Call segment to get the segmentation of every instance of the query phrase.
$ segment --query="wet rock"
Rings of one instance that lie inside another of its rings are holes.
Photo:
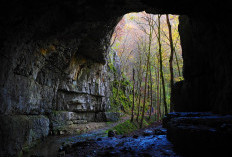
[[[179,117],[194,117],[209,116],[213,116],[213,114],[209,112],[174,112],[170,113],[163,118],[162,120],[162,124],[165,129],[168,125],[168,122],[172,121],[171,120],[171,119]]]
[[[167,131],[167,135],[168,139],[172,142],[177,150],[182,153],[188,155],[189,152],[194,152],[195,154],[200,153],[206,155],[206,154],[211,155],[218,155],[222,153],[228,152],[230,146],[228,146],[232,139],[232,116],[228,116],[212,115],[214,114],[209,115],[201,113],[197,114],[193,114],[191,118],[190,114],[179,114],[183,116],[173,118],[168,122]]]
[[[167,130],[165,129],[155,129],[154,132],[155,135],[166,135],[167,134]]]
[[[153,135],[153,131],[151,130],[147,130],[143,131],[143,135],[145,136],[148,136]]]
[[[112,130],[111,130],[109,131],[108,132],[108,137],[112,137],[116,136],[116,132]]]

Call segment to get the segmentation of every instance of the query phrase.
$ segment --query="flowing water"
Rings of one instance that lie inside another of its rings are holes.
[[[30,153],[24,156],[32,156],[30,155],[50,157],[63,156],[71,157],[78,156],[139,156],[158,156],[156,157],[165,156],[179,156],[173,150],[173,146],[167,139],[166,135],[156,135],[154,132],[155,129],[162,129],[161,126],[156,126],[148,128],[139,132],[133,136],[121,136],[123,135],[112,137],[107,137],[105,131],[118,124],[115,124],[93,131],[81,135],[71,136],[53,136],[49,137],[43,142],[37,145]]]

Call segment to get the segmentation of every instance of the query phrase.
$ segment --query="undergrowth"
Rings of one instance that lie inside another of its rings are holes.
[[[110,130],[112,130],[116,131],[116,132],[118,135],[122,135],[130,133],[136,130],[140,129],[140,127],[141,117],[139,117],[138,123],[136,119],[132,122],[130,120],[126,120],[126,121],[120,124],[119,124],[113,128],[106,131],[107,134]],[[143,128],[146,127],[154,122],[155,122],[155,116],[151,116],[150,120],[148,117],[144,117],[143,124]]]

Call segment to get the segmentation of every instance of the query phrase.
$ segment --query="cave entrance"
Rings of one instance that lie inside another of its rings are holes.
[[[180,43],[180,38],[178,30],[178,26],[179,22],[178,15],[172,15],[168,14],[158,15],[149,14],[144,11],[142,12],[125,14],[115,28],[111,40],[110,50],[108,62],[110,68],[113,69],[117,76],[114,82],[113,91],[114,97],[112,105],[120,105],[123,111],[132,114],[132,119],[141,117],[154,115],[156,120],[160,120],[164,115],[173,110],[171,103],[170,105],[171,93],[171,80],[175,82],[183,80],[182,69],[183,65],[182,50]],[[170,69],[170,60],[173,66]]]

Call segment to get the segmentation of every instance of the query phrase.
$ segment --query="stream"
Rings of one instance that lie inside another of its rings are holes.
[[[39,144],[27,154],[24,156],[28,157],[32,156],[37,157],[52,157],[63,156],[67,157],[82,156],[88,157],[97,156],[118,156],[122,157],[133,156],[152,156],[156,157],[165,156],[181,156],[176,154],[173,150],[173,145],[167,140],[166,135],[166,130],[160,126],[152,125],[145,129],[141,129],[130,135],[124,136],[120,135],[116,135],[113,137],[108,137],[105,131],[117,125],[116,123],[106,127],[80,135],[58,136],[51,136]]]

